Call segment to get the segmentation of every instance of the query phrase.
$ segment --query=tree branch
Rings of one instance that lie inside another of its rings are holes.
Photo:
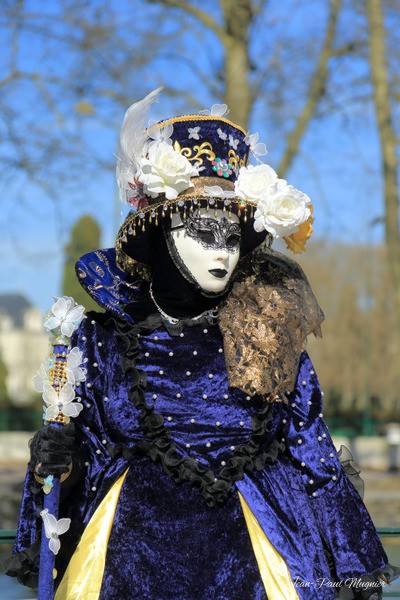
[[[341,8],[342,0],[331,0],[328,25],[323,45],[315,71],[311,79],[309,90],[305,104],[292,130],[288,136],[286,149],[278,168],[278,171],[282,177],[287,171],[296,156],[302,138],[305,132],[306,128],[314,113],[319,100],[324,93],[328,75],[328,64],[331,58],[334,54],[333,46],[338,19],[339,12]]]
[[[393,123],[388,77],[388,68],[386,54],[386,35],[383,14],[382,0],[367,0],[366,4],[369,29],[370,61],[370,66],[376,117],[378,126],[383,164],[385,212],[385,225],[386,241],[388,249],[388,256],[395,288],[397,307],[398,324],[400,329],[400,244],[399,221],[399,195],[398,176],[399,164],[396,145],[397,141]]]
[[[153,4],[165,5],[165,6],[179,9],[190,15],[194,17],[199,21],[206,27],[211,30],[219,37],[222,43],[225,36],[223,28],[218,25],[214,19],[207,13],[191,5],[185,0],[147,0],[148,3]]]
[[[258,2],[253,1],[252,6],[252,10],[253,18],[259,16],[257,15],[261,14],[265,7],[268,1],[269,0],[258,0]]]

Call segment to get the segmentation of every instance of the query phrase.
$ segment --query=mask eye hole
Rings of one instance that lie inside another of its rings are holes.
[[[226,240],[226,244],[229,250],[230,249],[234,249],[236,248],[240,245],[241,241],[241,234],[239,233],[234,232],[234,233],[229,234]]]
[[[215,237],[213,232],[209,230],[202,230],[198,229],[197,232],[197,236],[200,242],[202,242],[208,245],[214,245],[216,241]]]

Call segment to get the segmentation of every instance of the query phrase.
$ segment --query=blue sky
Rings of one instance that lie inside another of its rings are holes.
[[[93,214],[102,228],[102,247],[111,246],[122,219],[113,171],[92,167],[85,176],[85,166],[77,160],[70,172],[65,172],[60,180],[49,177],[50,193],[46,194],[27,177],[7,177],[7,164],[3,165],[3,185],[0,189],[0,293],[21,293],[42,310],[46,310],[55,295],[59,295],[63,256],[62,249],[67,240],[70,228],[82,214]],[[308,129],[299,154],[286,177],[290,183],[306,192],[315,204],[315,238],[324,238],[336,243],[341,241],[354,243],[379,242],[383,236],[383,227],[371,224],[383,214],[379,147],[371,105],[346,102],[346,83],[353,75],[351,68],[362,77],[366,66],[351,66],[338,62],[333,77],[341,80],[335,88],[339,90],[342,109],[335,114],[322,114]],[[324,3],[311,0],[301,3],[296,0],[288,0],[293,7],[292,20],[288,19],[287,6],[274,1],[263,28],[256,30],[254,55],[261,61],[264,45],[271,47],[278,36],[295,35],[301,30],[303,43],[306,38],[319,35],[320,26],[318,20],[324,17]],[[169,58],[171,50],[169,46],[158,56],[152,71],[147,70],[141,79],[141,90],[136,89],[127,75],[127,92],[133,102],[161,83],[168,85],[179,79],[180,88],[197,91],[195,74],[185,65],[178,68]],[[119,126],[125,110],[120,106],[111,115],[107,106],[104,113],[113,126],[109,127],[95,119],[86,119],[80,126],[89,145],[96,149],[104,161],[113,162]],[[284,141],[285,125],[274,120],[262,103],[257,103],[252,120],[251,131],[260,131],[260,139],[266,143],[269,151],[266,161],[276,168],[279,162]],[[185,49],[206,65],[213,53],[214,36],[191,40],[190,36],[177,41],[175,51],[181,53]],[[10,99],[15,98],[15,108],[35,119],[35,96],[30,97],[31,89],[15,86],[7,90]],[[34,35],[22,44],[20,59],[26,68],[36,69],[43,50]],[[163,96],[150,116],[157,119],[181,113],[182,99]],[[67,50],[50,61],[46,67],[49,72],[56,74],[74,61]],[[202,108],[209,108],[214,99],[199,85],[197,98]],[[290,98],[290,93],[296,94],[303,84],[301,78],[295,75],[284,94]],[[76,134],[76,123],[64,119],[61,124],[66,136]],[[42,120],[43,131],[59,124],[41,113],[36,117]],[[354,20],[342,23],[343,39],[351,33],[351,23],[355,26]],[[7,73],[8,64],[4,55],[0,63]],[[27,139],[26,152],[36,152]],[[58,201],[53,201],[51,192],[55,185]],[[30,7],[44,6],[36,0],[31,0]],[[310,8],[314,10],[314,23],[309,20]],[[297,104],[294,96],[292,114],[296,114]],[[347,12],[344,17],[349,19],[353,16]],[[307,56],[302,59],[307,69]],[[308,244],[312,253],[312,238]],[[215,61],[219,60],[216,46]],[[177,27],[172,21],[171,31]]]

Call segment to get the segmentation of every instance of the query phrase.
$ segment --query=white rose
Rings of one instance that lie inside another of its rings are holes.
[[[235,183],[235,188],[236,196],[247,201],[259,201],[264,194],[277,182],[278,177],[275,171],[267,164],[260,164],[255,166],[251,165],[240,168],[238,177]]]
[[[297,231],[298,227],[307,220],[311,213],[309,206],[311,200],[307,195],[288,184],[285,180],[279,179],[275,185],[262,197],[257,206],[254,217],[254,229],[258,232],[266,230],[276,238],[288,236]]]
[[[144,194],[154,197],[163,193],[167,199],[175,199],[179,193],[193,186],[190,178],[198,175],[197,169],[190,163],[188,159],[173,149],[173,147],[164,141],[158,143],[156,142],[151,144],[148,151],[148,158],[141,158],[141,172],[138,176],[139,181],[144,185]]]

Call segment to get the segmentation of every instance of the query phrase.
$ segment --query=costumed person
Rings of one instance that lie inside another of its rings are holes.
[[[56,558],[56,600],[90,599],[109,600],[296,600],[380,597],[381,582],[394,574],[361,498],[342,465],[322,417],[322,392],[304,344],[309,333],[319,334],[323,315],[302,270],[294,261],[270,249],[272,238],[284,237],[289,248],[299,252],[313,229],[310,198],[278,177],[274,170],[258,158],[267,151],[256,135],[227,120],[224,104],[202,114],[181,116],[146,126],[149,105],[158,94],[154,92],[127,111],[120,135],[117,177],[122,198],[132,207],[118,234],[115,249],[99,250],[81,258],[76,267],[81,284],[106,312],[90,312],[73,335],[71,344],[78,349],[74,369],[80,369],[75,401],[81,409],[59,438],[46,423],[33,439],[14,556],[9,563],[9,573],[28,583],[34,581],[42,499],[40,476],[65,473],[58,516],[72,520],[69,529],[60,536],[61,546]],[[68,318],[69,302],[60,298],[52,309],[59,322]],[[248,165],[249,154],[255,157],[256,164]]]

